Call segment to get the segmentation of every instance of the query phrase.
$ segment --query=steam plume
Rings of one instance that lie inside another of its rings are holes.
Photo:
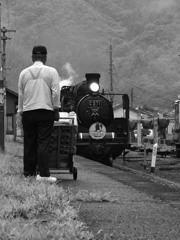
[[[77,77],[78,75],[74,69],[72,68],[71,64],[67,62],[62,68],[64,70],[65,70],[68,77],[69,78],[63,79],[60,81],[60,89],[64,86],[70,86],[74,84],[74,80],[76,76]]]

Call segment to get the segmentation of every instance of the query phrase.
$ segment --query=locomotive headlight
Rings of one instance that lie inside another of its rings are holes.
[[[87,84],[89,91],[90,94],[98,94],[99,92],[99,87],[100,89],[99,82],[100,74],[98,73],[88,73],[85,75],[87,82]]]
[[[96,92],[99,91],[99,84],[94,82],[92,83],[91,83],[89,87],[92,92]]]

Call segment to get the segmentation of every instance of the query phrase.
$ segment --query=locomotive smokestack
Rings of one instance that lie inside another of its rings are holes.
[[[87,80],[87,81],[92,80],[100,81],[99,80],[100,76],[101,77],[99,73],[87,73],[85,76]]]

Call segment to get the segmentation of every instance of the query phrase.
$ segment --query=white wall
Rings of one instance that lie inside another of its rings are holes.
[[[116,118],[123,117],[123,108],[118,108],[120,109],[115,109],[114,112],[114,117]],[[130,109],[129,115],[129,119],[133,120],[137,120],[137,113],[131,110]]]

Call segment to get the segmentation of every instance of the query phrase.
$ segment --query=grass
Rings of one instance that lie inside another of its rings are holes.
[[[71,198],[68,192],[61,187],[55,184],[50,184],[38,182],[33,178],[25,178],[23,175],[23,163],[22,152],[23,154],[22,144],[10,141],[6,141],[6,152],[4,153],[0,152],[0,162],[1,166],[0,171],[0,240],[40,240],[44,239],[63,240],[72,240],[81,239],[86,240],[94,239],[93,234],[89,231],[84,223],[78,220],[78,214],[75,209],[71,206],[70,201]]]

